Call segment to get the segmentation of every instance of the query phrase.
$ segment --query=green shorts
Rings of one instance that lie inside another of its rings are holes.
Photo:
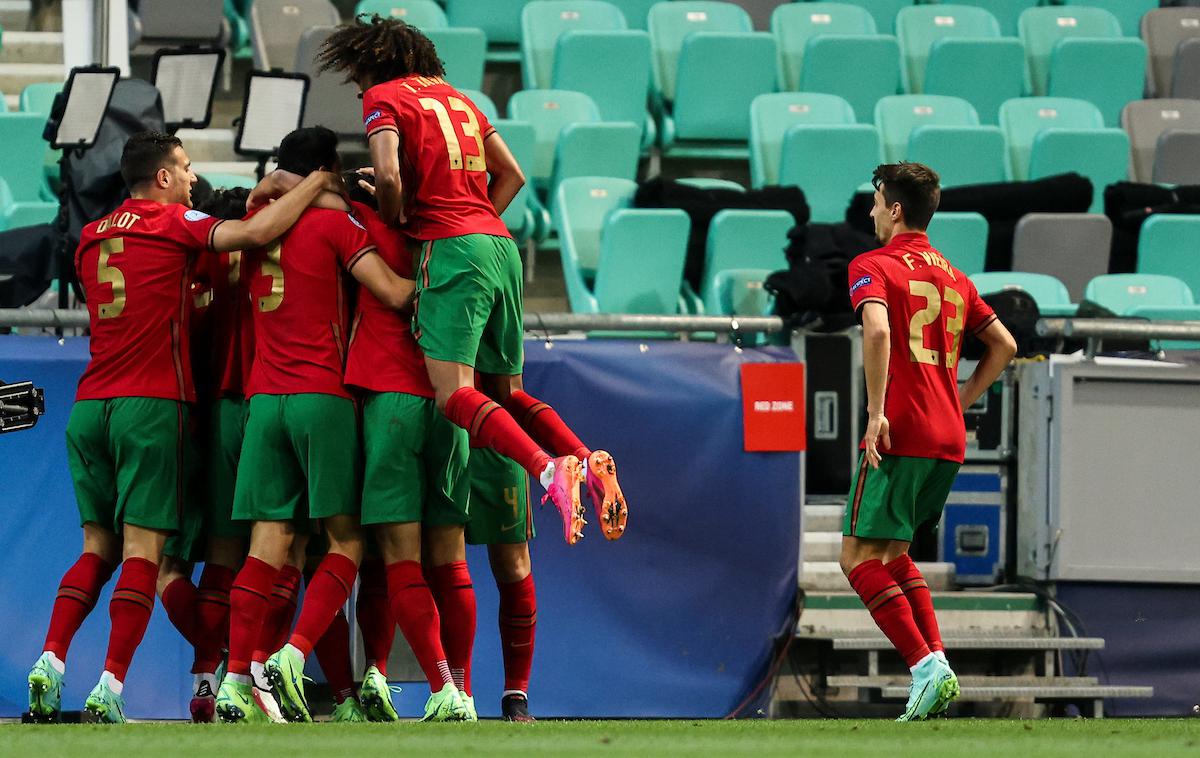
[[[362,524],[419,522],[437,526],[461,525],[467,522],[470,485],[467,475],[468,439],[466,431],[449,421],[437,408],[433,400],[402,393],[368,393],[363,404],[363,437],[364,471],[362,495]]]
[[[517,375],[523,371],[523,319],[522,268],[517,246],[511,238],[475,234],[430,241],[423,244],[417,280],[417,298],[414,307],[414,333],[422,350],[430,358],[472,366],[480,372],[501,375]]]
[[[866,463],[865,454],[860,454],[860,463],[852,482],[843,527],[843,535],[862,538],[895,540],[911,542],[916,528],[926,522],[939,519],[961,464],[951,461],[928,458],[883,455],[878,469],[873,469]]]
[[[68,464],[75,490],[81,524],[91,522],[120,534],[124,524],[171,532],[179,531],[185,515],[186,471],[188,452],[188,407],[179,401],[157,398],[122,397],[109,399],[77,401],[71,411],[66,431]]]
[[[248,418],[249,402],[242,397],[221,397],[212,402],[207,411],[208,424],[205,433],[203,480],[201,489],[205,498],[205,534],[218,537],[248,537],[250,529],[250,522],[234,520],[232,515],[237,472]]]
[[[359,514],[360,496],[360,447],[354,403],[349,399],[318,392],[286,395],[255,395],[249,399],[249,412],[236,481],[233,509],[234,520],[261,521],[295,521],[306,524],[307,519]]]
[[[471,518],[467,525],[465,537],[468,544],[518,544],[526,542],[536,535],[530,506],[528,474],[518,463],[488,448],[472,448],[470,452]]]

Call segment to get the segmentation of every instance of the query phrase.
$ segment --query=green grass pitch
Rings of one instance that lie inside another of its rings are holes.
[[[162,756],[337,756],[341,758],[378,755],[451,756],[477,755],[546,756],[811,756],[888,758],[892,756],[1002,756],[1006,758],[1144,756],[1200,755],[1200,719],[1018,721],[949,719],[907,725],[875,720],[705,721],[546,721],[526,726],[490,721],[474,724],[338,724],[239,726],[152,723],[123,726],[0,726],[0,755],[109,757]]]

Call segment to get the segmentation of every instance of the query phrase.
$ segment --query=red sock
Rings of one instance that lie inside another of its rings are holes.
[[[552,407],[520,390],[510,395],[503,406],[521,426],[541,446],[555,456],[575,455],[582,461],[588,458],[591,452],[565,423]]]
[[[868,560],[849,572],[849,581],[864,603],[878,626],[892,643],[910,668],[930,654],[930,650],[915,622],[912,610],[903,592],[884,567],[880,560]]]
[[[321,638],[339,610],[348,600],[357,575],[357,564],[347,556],[329,552],[322,560],[312,580],[308,585],[302,608],[294,630],[288,642],[300,651],[301,655],[306,657],[311,653],[314,643]]]
[[[63,576],[58,589],[43,650],[50,652],[64,662],[73,637],[96,603],[100,592],[114,572],[114,567],[107,563],[97,554],[85,552]]]
[[[528,693],[528,689],[532,664],[537,616],[537,610],[534,580],[531,574],[518,581],[509,583],[497,583],[499,594],[499,624],[502,649],[505,684],[505,691],[517,691]]]
[[[432,692],[437,692],[452,679],[441,641],[440,620],[438,610],[422,572],[421,565],[415,561],[402,561],[387,565],[386,569],[389,598],[392,615],[412,650],[427,679]]]
[[[188,577],[178,577],[165,587],[161,594],[161,601],[169,619],[185,640],[195,648],[201,644],[197,616],[197,590]]]
[[[430,584],[441,619],[441,636],[443,645],[456,687],[466,695],[471,695],[471,660],[476,628],[476,600],[472,582],[466,561],[458,561],[430,568]]]
[[[552,459],[530,437],[502,407],[474,388],[464,387],[453,393],[446,404],[445,414],[452,422],[468,431],[471,437],[518,463],[537,480]]]
[[[904,593],[912,610],[914,621],[931,651],[939,651],[944,649],[930,591],[926,582],[909,555],[905,554],[886,564],[887,571]]]
[[[388,660],[393,642],[395,625],[389,605],[386,575],[381,559],[366,559],[360,569],[360,584],[356,607],[356,617],[363,637],[364,655],[367,667],[373,665],[386,677]]]
[[[222,660],[222,649],[228,646],[230,605],[230,590],[236,574],[231,568],[207,562],[201,575],[197,591],[197,621],[200,631],[201,644],[196,647],[193,673],[214,673]]]
[[[338,704],[354,696],[354,683],[349,649],[350,639],[350,632],[348,620],[340,608],[313,649],[314,653]]]
[[[248,675],[268,603],[268,597],[278,569],[250,555],[235,579],[230,592],[230,630],[228,671],[233,674]]]
[[[294,566],[284,565],[275,577],[260,630],[256,640],[256,645],[252,661],[264,664],[268,657],[284,646],[291,630],[296,608],[300,582],[302,577],[300,570]]]
[[[124,682],[132,657],[143,637],[152,613],[158,570],[158,566],[149,560],[133,557],[125,560],[110,602],[111,629],[105,667],[118,681]]]

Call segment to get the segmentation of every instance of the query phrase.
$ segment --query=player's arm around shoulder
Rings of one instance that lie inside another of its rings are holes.
[[[306,208],[324,191],[342,193],[344,189],[340,176],[326,171],[314,171],[273,202],[268,204],[249,218],[238,221],[227,221],[219,225],[214,232],[211,246],[214,252],[228,252],[265,246],[292,227]]]

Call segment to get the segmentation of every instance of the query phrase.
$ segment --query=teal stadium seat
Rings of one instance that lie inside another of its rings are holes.
[[[860,7],[842,2],[785,3],[775,9],[771,18],[771,31],[776,40],[778,51],[779,85],[782,90],[799,90],[804,51],[808,42],[813,36],[830,34],[851,35],[876,35],[875,21],[868,11]]]
[[[931,243],[956,268],[972,278],[984,271],[989,228],[985,217],[976,212],[936,212],[932,218],[927,231]]]
[[[553,172],[557,145],[562,131],[567,125],[575,123],[592,123],[600,121],[598,110],[590,98],[581,93],[561,90],[523,90],[513,94],[508,104],[508,116],[515,120],[526,121],[534,126],[537,138],[533,163],[524,170],[539,189],[545,189],[549,184]]]
[[[998,125],[1000,105],[1007,100],[1023,96],[1025,92],[1026,67],[1024,48],[1019,40],[1011,38],[983,39],[944,38],[934,43],[926,66],[922,89],[923,94],[959,97],[971,103],[983,124]]]
[[[789,128],[798,124],[852,124],[856,122],[853,109],[843,98],[833,95],[814,93],[786,92],[759,95],[751,105],[750,169],[752,187],[779,184],[779,170],[783,138]]]
[[[1000,26],[994,16],[985,9],[951,4],[947,5],[930,5],[906,7],[900,11],[896,19],[896,33],[904,61],[904,82],[906,91],[912,93],[922,93],[926,66],[934,43],[946,38],[963,39],[994,39],[1000,37]]]
[[[446,0],[445,5],[448,21],[451,27],[465,27],[481,29],[485,34],[489,44],[514,45],[521,41],[521,15],[524,7],[529,0]]]
[[[652,314],[671,315],[679,313],[690,220],[684,211],[676,209],[647,210],[623,208],[613,211],[605,220],[600,232],[600,254],[594,289],[595,313]]]
[[[540,206],[531,201],[534,189],[527,183],[517,194],[502,215],[502,220],[519,245],[532,238],[544,237],[545,219],[539,217],[543,212]],[[526,122],[506,120],[493,120],[493,125],[519,165],[524,166],[532,161],[536,143],[536,135],[533,125]]]
[[[1026,181],[1029,177],[1030,157],[1034,140],[1038,133],[1049,128],[1070,129],[1104,129],[1103,116],[1095,105],[1086,101],[1062,98],[1031,98],[1009,99],[1000,108],[1000,125],[1005,134],[1008,144],[1011,176],[1014,181]]]
[[[1141,99],[1145,89],[1147,57],[1147,46],[1137,38],[1105,39],[1089,39],[1069,38],[1060,41],[1052,50],[1049,69],[1048,95],[1052,97],[1066,97],[1086,100],[1095,104],[1101,111],[1107,127],[1119,127],[1122,109],[1129,102]]]
[[[1200,215],[1155,214],[1149,217],[1142,225],[1138,241],[1137,269],[1138,273],[1168,275],[1178,277],[1186,283],[1194,294],[1200,291]]]
[[[713,189],[725,190],[739,192],[744,192],[745,188],[740,184],[731,180],[713,177],[685,177],[677,180],[678,183],[706,190]]]
[[[1135,306],[1125,315],[1135,318],[1143,318],[1152,321],[1185,321],[1200,322],[1200,305],[1188,306]],[[1200,350],[1200,340],[1151,340],[1151,349],[1162,350]]]
[[[867,123],[841,125],[799,125],[791,127],[784,136],[781,155],[779,184],[784,185],[797,185],[803,190],[811,210],[813,222],[836,223],[844,221],[847,208],[859,187],[870,182],[874,170],[883,158],[878,131]]]
[[[969,102],[958,98],[926,95],[892,95],[879,99],[874,108],[874,121],[880,132],[883,143],[885,161],[894,162],[905,159],[911,133],[917,128],[923,126],[977,126],[979,122],[978,116]]]
[[[1032,180],[1069,172],[1078,173],[1088,178],[1093,186],[1093,197],[1089,213],[1104,213],[1104,190],[1109,184],[1127,180],[1130,160],[1130,144],[1128,136],[1121,129],[1068,129],[1050,128],[1035,134],[1030,156],[1028,178]]]
[[[63,84],[57,83],[34,83],[25,86],[20,93],[19,106],[21,112],[48,115],[51,110],[54,99],[58,93],[62,91]]]
[[[481,30],[473,28],[436,28],[423,30],[426,35],[434,44],[445,65],[446,72],[445,79],[459,89],[481,90],[483,83],[483,74],[487,56],[487,39]]]
[[[719,296],[712,310],[706,310],[706,315],[751,316],[770,316],[773,309],[774,298],[765,287],[766,279],[775,271],[766,269],[728,269],[718,273],[714,278],[714,287]]]
[[[775,43],[771,35],[764,33],[736,33],[694,32],[684,42],[679,61],[676,96],[670,114],[664,114],[661,143],[667,150],[677,141],[718,141],[738,143],[730,157],[744,158],[749,154],[746,147],[750,134],[750,106],[756,96],[775,90]],[[715,158],[719,153],[710,153]]]
[[[648,26],[653,48],[653,73],[656,90],[666,102],[673,102],[676,96],[677,73],[684,40],[689,35],[698,32],[716,32],[747,33],[752,31],[751,19],[746,11],[733,3],[698,0],[692,1],[660,2],[652,7],[648,19]]]
[[[46,116],[34,113],[0,113],[0,143],[6,147],[0,152],[0,177],[7,183],[14,202],[30,202],[51,201],[55,199],[46,182],[44,160],[47,143],[41,138]]]
[[[1012,289],[1026,291],[1036,303],[1042,316],[1060,317],[1074,315],[1077,308],[1071,302],[1069,292],[1065,284],[1053,276],[1043,274],[1019,272],[988,272],[969,275],[981,295]]]
[[[1018,20],[1021,13],[1028,8],[1035,7],[1042,3],[1038,0],[955,0],[955,4],[983,8],[992,14],[997,20],[1000,26],[1001,34],[1007,37],[1014,37],[1018,35]]]
[[[0,177],[0,231],[41,224],[51,223],[57,215],[59,207],[58,202],[44,201],[15,201],[7,183]]]
[[[1068,6],[1086,6],[1105,9],[1109,11],[1116,17],[1125,36],[1130,37],[1139,37],[1142,17],[1151,10],[1156,9],[1160,6],[1159,0],[1062,0],[1062,4]]]
[[[860,122],[868,122],[874,118],[875,105],[881,98],[899,93],[901,82],[901,69],[899,48],[895,37],[886,35],[822,35],[810,39],[806,47],[799,89],[806,92],[815,92],[839,95],[850,103]]]
[[[651,48],[649,34],[639,30],[600,32],[571,32],[560,37],[555,52],[553,88],[583,92],[595,101],[602,121],[631,121],[642,126],[642,148],[647,148],[655,141],[657,129],[647,110],[651,73]],[[604,65],[597,65],[597,61],[621,61],[620,75],[614,76],[612,70]]]
[[[871,14],[878,32],[882,34],[891,35],[895,33],[895,20],[898,14],[902,9],[915,4],[915,0],[840,0],[843,2],[863,8]]]
[[[563,273],[571,311],[578,313],[595,313],[597,308],[592,288],[600,258],[600,238],[605,219],[615,210],[629,207],[637,190],[636,183],[622,179],[599,177],[577,177],[563,181],[558,187],[553,202],[553,223],[559,239]]]
[[[662,0],[607,0],[620,9],[626,21],[628,28],[644,31],[648,29],[648,18],[651,8]]]
[[[1093,278],[1087,285],[1084,298],[1100,305],[1119,315],[1128,315],[1132,309],[1142,306],[1172,307],[1194,305],[1193,293],[1184,282],[1173,276],[1147,274],[1110,274]]]
[[[245,188],[252,189],[257,185],[257,181],[255,177],[246,175],[214,172],[203,174],[203,178],[215,189]]]
[[[423,30],[446,27],[448,22],[445,12],[439,4],[433,0],[360,0],[354,10],[355,17],[366,14],[398,19]]]
[[[940,177],[941,186],[946,187],[1003,182],[1008,181],[1006,146],[1003,132],[996,126],[918,126],[910,135],[905,155],[906,160],[934,166]]]
[[[555,188],[565,179],[580,176],[608,176],[633,180],[637,177],[638,160],[640,155],[642,131],[641,125],[627,122],[587,123],[578,122],[567,124],[561,129],[555,151],[554,165],[550,181],[546,188],[547,196],[553,197]]]
[[[773,271],[784,269],[788,265],[784,251],[788,244],[787,232],[795,225],[795,220],[790,213],[779,211],[726,209],[717,213],[710,222],[706,246],[705,264],[700,295],[707,314],[723,313],[722,301],[730,300],[730,294],[721,289],[734,283],[727,276],[718,280],[720,274],[732,269],[755,269]]]
[[[599,0],[532,0],[522,9],[521,20],[522,34],[521,43],[523,87],[527,89],[544,89],[552,87],[556,46],[560,37],[572,31],[617,31],[626,29],[626,22],[620,10],[610,3]]]
[[[1034,96],[1043,96],[1047,94],[1050,62],[1052,52],[1060,40],[1072,37],[1097,38],[1120,38],[1122,34],[1119,21],[1113,14],[1104,9],[1078,6],[1066,7],[1042,7],[1030,8],[1022,13],[1019,20],[1019,35],[1025,46],[1031,81],[1031,91]]]
[[[469,99],[489,121],[493,122],[500,118],[498,109],[491,98],[485,93],[476,89],[471,89],[457,88],[459,92]]]

